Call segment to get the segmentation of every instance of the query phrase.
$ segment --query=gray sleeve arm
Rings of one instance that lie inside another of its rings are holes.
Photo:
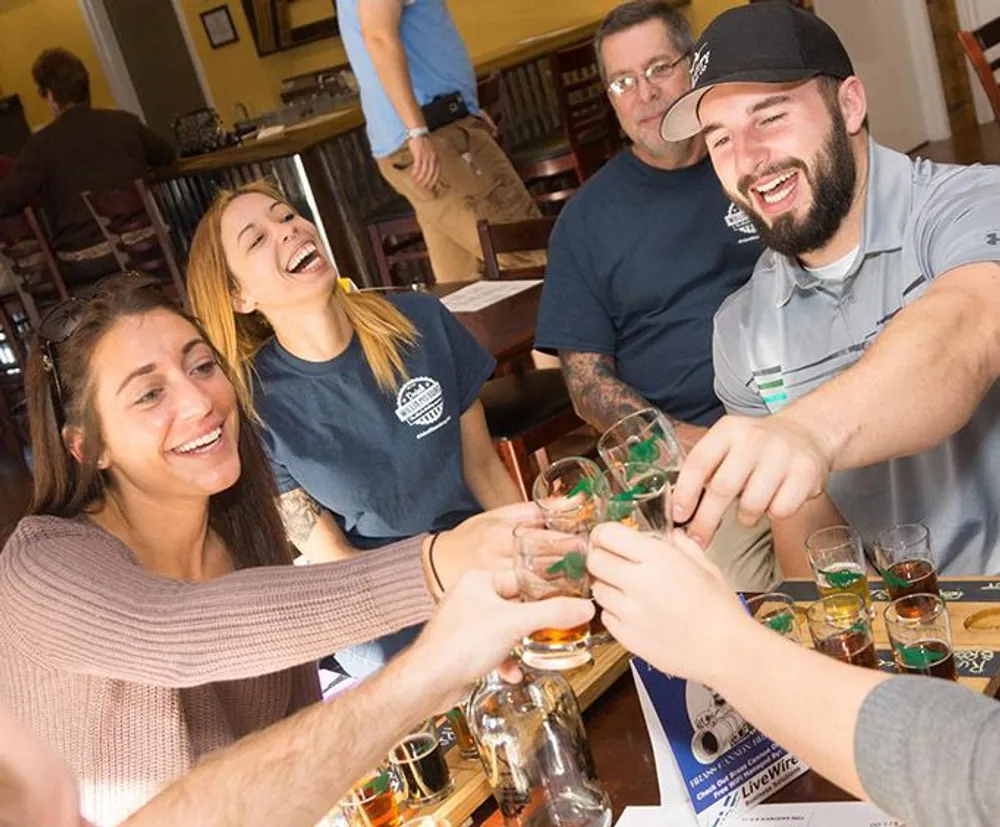
[[[1000,702],[946,681],[927,677],[898,677],[878,685],[865,700],[859,713],[854,748],[858,773],[866,792],[875,804],[912,827],[985,827],[996,824],[1000,810],[1000,784],[995,783],[996,769],[1000,764]]]

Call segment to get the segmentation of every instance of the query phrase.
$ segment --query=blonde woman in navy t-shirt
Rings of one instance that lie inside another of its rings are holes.
[[[336,559],[422,532],[445,530],[479,511],[518,501],[518,490],[493,448],[478,393],[496,366],[493,359],[434,296],[415,293],[385,299],[367,294],[347,294],[338,286],[336,270],[326,258],[315,226],[301,216],[270,185],[255,183],[221,195],[202,220],[192,243],[187,280],[194,309],[237,378],[239,392],[260,418],[261,437],[275,473],[290,539],[310,561]],[[371,653],[375,667],[398,646]],[[413,637],[403,633],[400,644]]]

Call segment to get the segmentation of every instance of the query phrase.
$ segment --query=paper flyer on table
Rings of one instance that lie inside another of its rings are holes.
[[[685,798],[696,815],[698,827],[733,827],[738,817],[807,770],[805,764],[753,728],[717,693],[700,684],[664,675],[639,658],[633,658],[632,667],[652,744],[663,806],[674,806]]]
[[[906,827],[902,823],[870,804],[859,802],[825,802],[813,803],[759,805],[727,822],[727,827]],[[697,827],[698,823],[689,808],[671,807],[630,807],[625,809],[615,827]]]
[[[455,291],[442,298],[442,303],[454,313],[469,312],[475,312],[516,294],[541,284],[541,280],[525,280],[491,281],[481,280]]]

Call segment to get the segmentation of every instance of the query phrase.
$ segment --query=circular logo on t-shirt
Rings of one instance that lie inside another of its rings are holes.
[[[411,379],[404,384],[397,393],[396,414],[400,421],[413,426],[425,426],[433,424],[441,418],[444,408],[442,389],[440,383],[431,377],[422,376]]]
[[[756,236],[758,232],[751,219],[744,210],[735,204],[730,204],[725,217],[725,222],[728,227],[739,233],[749,236]]]

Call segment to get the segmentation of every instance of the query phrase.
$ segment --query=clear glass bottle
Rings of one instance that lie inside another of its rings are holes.
[[[524,681],[515,685],[505,683],[497,672],[490,672],[469,699],[467,718],[479,750],[480,758],[507,827],[609,827],[612,816],[610,802],[596,775],[577,700],[567,680],[557,672],[535,671],[522,666]]]

